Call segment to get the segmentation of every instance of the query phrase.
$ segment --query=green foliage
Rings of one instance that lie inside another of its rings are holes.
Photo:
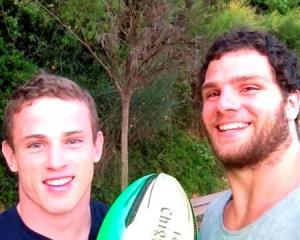
[[[132,113],[130,119],[130,143],[132,144],[145,139],[149,139],[154,136],[160,131],[172,127],[172,120],[171,118],[174,111],[178,105],[178,99],[175,98],[172,93],[174,84],[176,80],[176,77],[171,75],[160,77],[153,81],[151,85],[139,90],[135,95],[132,100],[132,106],[131,104]]]
[[[100,123],[101,129],[104,132],[106,145],[114,144],[120,137],[120,130],[121,112],[121,108],[120,101],[118,93],[112,84],[109,78],[104,72],[102,68],[95,64],[85,64],[71,74],[68,74],[71,78],[77,80],[78,83],[89,91],[95,100],[97,106],[98,114],[100,119]]]
[[[250,4],[259,8],[260,10],[265,11],[274,12],[274,11],[278,12],[282,14],[286,14],[287,13],[291,10],[295,8],[300,5],[300,1],[298,0],[251,0],[250,3]]]
[[[110,159],[105,165],[105,168],[100,164],[96,167],[95,172],[95,176],[93,180],[92,191],[92,197],[99,200],[100,199],[105,202],[109,204],[113,203],[113,202],[120,193],[120,158],[120,153],[117,151]]]
[[[102,1],[85,1],[83,5],[81,0],[70,0],[63,3],[63,4],[59,3],[60,16],[64,21],[68,23],[68,25],[76,30],[81,31],[84,36],[89,40],[93,40],[98,37],[98,31],[100,30],[98,22],[101,21],[101,17],[105,14],[105,7]],[[51,11],[51,5],[48,5]],[[77,10],[80,9],[80,11]]]
[[[176,105],[173,109],[171,117],[172,122],[174,127],[181,129],[185,129],[195,131],[197,135],[199,128],[199,113],[195,107],[195,101],[192,95],[192,88],[191,83],[187,80],[179,77],[174,84],[172,91],[173,98],[176,100]]]
[[[170,150],[170,145],[174,139],[173,132],[179,126],[186,129],[191,116],[194,112],[191,105],[190,88],[189,84],[173,76],[165,76],[160,79],[158,79],[146,88],[144,88],[137,92],[132,101],[132,108],[130,120],[130,139],[131,153],[129,157],[129,161],[132,181],[148,173],[157,171],[161,167],[155,168],[148,164],[149,159],[160,154],[163,149],[167,152]],[[96,170],[96,176],[93,183],[93,197],[97,199],[102,199],[109,203],[113,202],[120,192],[119,184],[120,180],[119,172],[120,166],[120,158],[119,147],[117,144],[112,152],[106,153],[103,160],[104,164],[100,163]],[[106,133],[105,142],[111,142],[113,134],[115,140],[117,132],[117,126],[120,122],[120,108],[117,93],[112,89],[96,93],[95,94],[103,104],[99,104],[100,108],[110,106],[108,111],[104,109],[100,110],[100,115],[103,115],[103,124]],[[191,138],[190,142],[194,141],[193,144],[198,145],[197,140],[191,136],[187,136],[186,138]],[[185,145],[184,139],[177,147],[178,150]],[[166,169],[166,165],[175,163],[171,161],[164,163],[162,168]],[[189,182],[184,185],[190,184],[189,189],[192,189],[193,181],[191,180],[192,174]],[[179,169],[186,163],[176,163]],[[184,133],[176,134],[183,139],[185,138]],[[141,148],[147,148],[147,152],[140,151]],[[181,151],[189,151],[194,152],[190,149],[185,149]],[[197,186],[194,186],[194,193],[196,193]],[[145,156],[141,159],[139,155]],[[210,182],[210,177],[206,180]],[[207,155],[211,154],[208,150]],[[174,156],[168,156],[170,159]],[[214,179],[213,183],[218,180]],[[213,191],[211,187],[209,191]]]
[[[201,35],[206,36],[206,32],[207,28],[206,26],[210,21],[213,17],[216,12],[219,12],[220,8],[224,8],[226,6],[224,3],[216,5],[209,5],[204,2],[205,1],[199,0],[194,0],[196,1],[191,1],[191,5],[188,9],[187,7],[185,14],[187,27],[190,32],[194,35]]]
[[[8,42],[12,42],[16,48],[25,52],[25,55],[35,51],[37,46],[39,43],[39,39],[46,35],[48,38],[49,36],[48,34],[52,32],[50,26],[54,21],[40,11],[35,4],[29,3],[26,1],[21,1],[3,0],[1,5],[3,13],[2,18],[0,18],[0,32],[4,39]]]
[[[224,170],[214,158],[208,145],[205,141],[201,142],[193,136],[184,131],[176,130],[167,134],[165,131],[161,132],[154,138],[141,142],[130,147],[129,162],[129,168],[130,182],[134,181],[139,178],[150,173],[158,173],[163,172],[174,176],[182,185],[190,198],[199,195],[203,195],[219,191],[229,187],[224,177]],[[93,197],[97,199],[101,199],[108,203],[112,203],[120,193],[119,184],[120,179],[119,168],[120,162],[119,160],[120,154],[117,152],[107,165],[105,169],[101,169],[96,170],[96,176],[93,183]]]
[[[36,66],[29,60],[24,57],[22,53],[13,47],[13,46],[6,43],[3,38],[0,37],[0,74],[1,72],[0,81],[0,89],[1,93],[0,98],[0,123],[2,126],[2,120],[4,107],[6,104],[8,97],[15,88],[22,83],[32,75],[36,70]],[[16,181],[15,177],[11,174],[6,166],[5,160],[1,156],[0,161],[0,207],[7,207],[11,205],[16,201],[17,197],[17,188]]]
[[[191,13],[201,13],[204,18],[199,26],[191,25],[191,29],[195,31],[194,34],[197,34],[202,40],[203,44],[202,49],[203,49],[218,36],[227,31],[233,28],[240,27],[249,27],[251,28],[270,32],[286,43],[290,49],[294,49],[299,57],[300,55],[300,14],[299,1],[258,1],[235,0],[237,1],[229,1],[229,3],[223,2],[223,4],[219,4],[209,8],[207,12],[203,13],[205,6],[201,5],[201,1],[196,1],[197,4],[194,4]],[[193,14],[191,20],[194,24],[193,18]]]
[[[6,208],[16,203],[16,199],[18,198],[17,187],[17,180],[15,176],[10,173],[9,174],[9,170],[6,165],[5,161],[1,156],[0,161],[0,193],[1,191],[0,198],[0,212],[2,208]]]
[[[11,90],[11,87],[15,87],[30,76],[32,75],[36,68],[36,66],[29,60],[24,57],[22,52],[21,52],[16,49],[11,45],[6,43],[3,38],[0,37],[0,70],[1,74],[0,79],[0,85],[1,89],[7,91]]]
[[[300,13],[300,9],[295,9],[290,11],[284,15],[279,14],[278,12],[274,12],[264,15],[264,17],[262,23],[268,30],[270,32],[275,35],[287,44],[287,45],[290,49],[294,49],[297,53],[299,57],[300,55],[300,17],[299,19]]]
[[[215,160],[206,142],[201,142],[191,135],[183,131],[176,130],[170,134],[161,133],[156,139],[145,141],[132,147],[130,154],[130,176],[131,180],[137,179],[137,178],[150,173],[156,173],[163,172],[171,175],[177,178],[183,186],[189,196],[206,194],[219,191],[227,185],[223,179],[223,170],[219,164]]]
[[[256,15],[255,10],[247,5],[241,1],[233,1],[221,8],[209,17],[209,21],[202,29],[201,33],[205,36],[211,41],[224,32],[230,29],[238,27],[244,27],[246,26],[254,28],[260,28],[260,19],[258,15]]]
[[[32,75],[36,70],[36,66],[29,60],[24,57],[23,54],[12,46],[8,44],[0,36],[0,73],[1,71],[0,80],[0,89],[1,93],[0,98],[0,123],[2,123],[3,110],[6,103],[8,97],[11,93],[13,89],[15,89],[18,85],[22,83]]]

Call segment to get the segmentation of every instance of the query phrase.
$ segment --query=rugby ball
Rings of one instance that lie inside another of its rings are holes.
[[[158,240],[162,239],[167,240],[198,240],[198,233],[196,223],[191,205],[187,197],[185,192],[177,180],[173,177],[163,173],[158,174],[151,174],[143,177],[130,184],[119,196],[114,202],[105,218],[96,240]]]

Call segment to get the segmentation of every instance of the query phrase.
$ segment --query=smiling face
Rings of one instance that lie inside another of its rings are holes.
[[[3,144],[3,151],[9,166],[12,171],[18,172],[19,184],[20,205],[24,207],[33,207],[52,214],[62,214],[71,211],[84,202],[89,202],[90,196],[91,184],[94,168],[94,163],[100,160],[103,142],[102,134],[99,132],[95,141],[93,141],[93,137],[91,123],[87,106],[82,101],[72,100],[63,100],[55,98],[48,98],[44,97],[32,101],[31,103],[25,102],[20,112],[14,115],[13,124],[13,136],[14,152],[5,141]]]
[[[216,155],[226,168],[242,168],[248,166],[252,166],[260,162],[277,149],[282,143],[288,139],[289,133],[288,122],[285,113],[285,101],[279,87],[275,81],[272,69],[266,57],[254,50],[246,49],[226,53],[219,59],[211,61],[207,70],[204,83],[202,87],[202,97],[203,101],[202,118],[207,134]]]

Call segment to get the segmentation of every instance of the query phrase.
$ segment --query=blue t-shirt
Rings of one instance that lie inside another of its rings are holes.
[[[0,240],[43,240],[50,239],[32,230],[25,225],[20,216],[15,206],[0,214]],[[90,206],[91,211],[92,223],[89,235],[89,240],[95,240],[105,215],[106,215],[108,208],[104,203],[97,201],[91,201]]]
[[[224,226],[223,219],[224,208],[228,202],[232,197],[230,190],[210,205],[204,217],[200,230],[200,239],[203,240],[300,240],[300,186],[289,193],[272,207],[265,212],[257,219],[252,223],[236,231],[230,231]]]

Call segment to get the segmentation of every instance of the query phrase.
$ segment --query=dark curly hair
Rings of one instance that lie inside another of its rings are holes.
[[[295,91],[300,88],[300,80],[297,71],[297,58],[295,53],[287,49],[286,45],[270,34],[264,32],[256,31],[246,28],[232,30],[222,35],[215,41],[209,49],[199,72],[198,90],[198,94],[200,101],[200,106],[202,106],[202,98],[201,93],[202,85],[205,81],[205,77],[208,66],[211,61],[219,59],[226,53],[242,49],[252,49],[257,51],[267,57],[269,62],[273,69],[276,77],[277,82],[284,95],[286,95]]]

